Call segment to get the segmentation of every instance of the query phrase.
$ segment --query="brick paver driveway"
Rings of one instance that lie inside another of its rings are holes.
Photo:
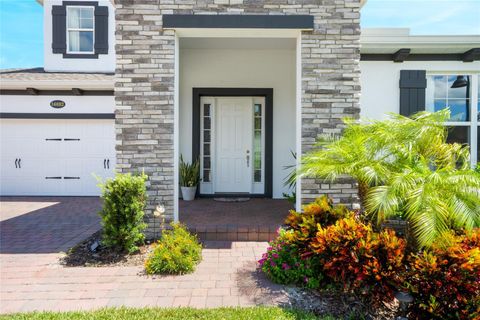
[[[99,228],[96,212],[101,204],[97,198],[2,198],[1,207],[0,299],[0,313],[7,313],[38,310],[64,311],[69,310],[83,310],[114,306],[145,307],[163,307],[188,306],[197,308],[227,306],[273,305],[287,303],[288,298],[282,286],[273,285],[258,272],[256,261],[266,249],[267,242],[206,242],[202,254],[204,258],[192,275],[152,277],[144,275],[142,266],[134,267],[64,267],[59,264],[60,251],[65,250]]]
[[[13,253],[52,253],[66,250],[100,229],[100,219],[97,213],[101,207],[101,200],[97,197],[0,197],[0,253],[4,254]]]

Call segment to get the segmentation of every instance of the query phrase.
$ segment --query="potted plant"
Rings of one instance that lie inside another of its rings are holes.
[[[182,194],[183,200],[190,201],[194,199],[199,181],[200,179],[199,175],[200,167],[199,160],[197,159],[191,164],[184,161],[182,156],[180,156],[180,164],[179,168],[180,178],[180,183]]]

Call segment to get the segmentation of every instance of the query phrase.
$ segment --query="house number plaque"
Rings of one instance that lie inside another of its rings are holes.
[[[65,107],[65,105],[66,105],[64,101],[60,100],[54,100],[50,102],[50,106],[54,108],[58,108],[57,109]]]

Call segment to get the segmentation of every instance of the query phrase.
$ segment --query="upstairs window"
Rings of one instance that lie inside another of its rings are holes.
[[[78,54],[94,54],[94,30],[95,26],[94,19],[94,7],[71,6],[73,7],[67,7],[67,53]]]

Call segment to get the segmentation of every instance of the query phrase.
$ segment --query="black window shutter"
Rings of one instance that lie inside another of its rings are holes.
[[[400,114],[405,116],[409,116],[418,112],[425,110],[425,106],[426,76],[426,70],[400,70]]]
[[[95,54],[108,54],[108,48],[109,50],[108,41],[109,43],[108,35],[109,37],[108,28],[108,6],[96,6],[95,9]]]
[[[66,53],[66,6],[61,6],[53,5],[52,8],[52,49],[53,53]]]

